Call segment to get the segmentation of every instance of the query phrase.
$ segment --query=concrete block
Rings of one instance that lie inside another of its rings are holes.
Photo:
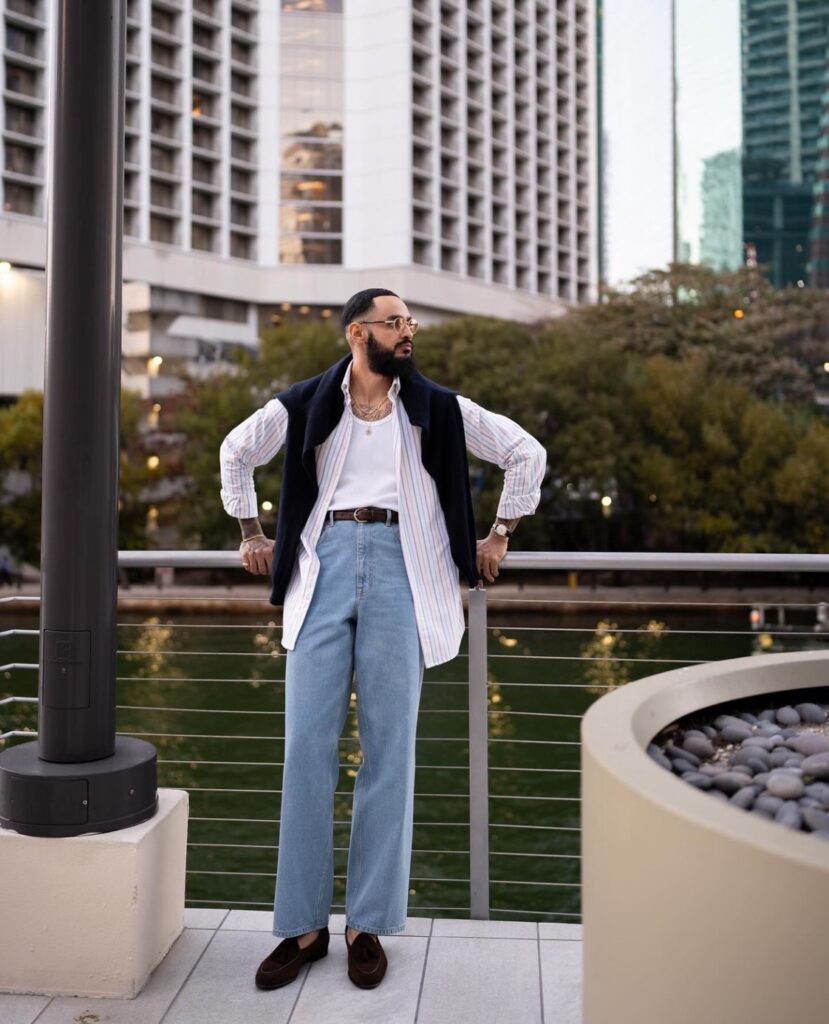
[[[188,794],[182,790],[159,789],[159,810],[151,820],[116,832],[61,838],[30,837],[0,828],[0,903],[3,926],[0,930],[0,992],[27,994],[134,998],[181,933],[184,925],[184,895],[188,812]]]

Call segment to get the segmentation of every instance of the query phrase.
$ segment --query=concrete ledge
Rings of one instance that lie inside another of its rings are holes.
[[[64,838],[29,837],[0,828],[0,907],[3,913],[0,934],[0,991],[9,993],[134,998],[183,930],[188,804],[187,792],[160,788],[158,813],[149,821],[115,832]]]
[[[657,765],[645,754],[647,744],[663,727],[693,712],[741,698],[829,685],[829,654],[812,652],[741,658],[666,672],[630,684],[602,698],[590,707],[582,723],[582,804],[584,1024],[640,1024],[667,1019],[673,1024],[695,1024],[710,1011],[716,1020],[771,1024],[787,1019],[809,1024],[826,1021],[826,958],[823,939],[829,914],[829,843],[764,820],[709,797]]]

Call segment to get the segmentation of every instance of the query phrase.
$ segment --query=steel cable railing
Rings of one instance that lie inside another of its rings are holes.
[[[421,708],[419,743],[442,744],[467,756],[466,763],[448,763],[446,756],[417,762],[417,773],[438,772],[448,782],[467,772],[469,787],[431,785],[415,792],[418,809],[436,805],[437,821],[416,813],[414,824],[420,843],[413,848],[412,895],[434,889],[434,903],[409,902],[410,913],[461,912],[490,917],[489,893],[499,893],[494,914],[577,921],[579,884],[578,760],[566,760],[580,748],[579,740],[554,731],[576,727],[589,701],[619,684],[585,676],[592,668],[657,671],[661,665],[703,664],[718,658],[662,656],[662,650],[620,650],[643,640],[643,628],[611,622],[615,648],[606,658],[585,654],[585,646],[597,638],[597,625],[486,624],[486,591],[471,592],[467,650],[441,669],[442,680],[424,679],[424,693],[460,694],[455,687],[467,687],[467,706]],[[279,818],[238,814],[281,796],[281,789],[256,784],[259,772],[282,768],[282,760],[243,756],[250,744],[285,742],[279,733],[256,734],[256,722],[269,723],[285,712],[271,707],[193,706],[218,685],[232,686],[235,699],[247,701],[246,693],[280,694],[283,681],[268,666],[283,657],[271,635],[278,624],[147,621],[118,623],[121,635],[133,645],[119,646],[119,664],[129,660],[135,672],[118,675],[119,689],[138,687],[156,699],[119,702],[119,732],[158,741],[161,784],[187,789],[194,803],[188,847],[188,904],[272,907],[272,902],[250,898],[262,892],[261,881],[275,877],[271,860],[249,862],[250,857],[272,856],[279,843],[257,841],[257,831],[278,829]],[[792,570],[829,571],[829,556],[691,556],[711,562],[710,569]],[[693,615],[712,605],[737,614],[756,604],[798,612],[815,609],[817,601],[724,601],[720,595],[715,601],[659,600],[660,613]],[[668,627],[661,640],[745,644],[757,637],[757,629],[709,628],[685,622]],[[595,614],[608,617],[607,599],[567,596],[555,602],[534,596],[498,597],[499,605],[532,616],[554,604],[601,610]],[[0,740],[33,738],[24,716],[38,698],[22,693],[0,697],[6,715],[18,707],[16,727],[0,733]],[[199,674],[199,661],[208,658],[252,666],[250,674]],[[23,677],[39,667],[17,655],[0,669],[0,678]],[[506,857],[518,858],[532,877],[511,878],[489,866]],[[768,637],[808,640],[816,631],[803,628],[776,629],[771,623],[763,630]],[[469,735],[431,735],[458,715],[468,716]],[[0,641],[24,644],[39,630],[10,628],[0,632]],[[613,599],[613,618],[628,617],[642,608],[642,600],[626,601]],[[542,707],[547,699],[565,702],[565,710],[530,710],[519,707],[525,698]],[[433,870],[461,857],[471,870],[455,875]],[[217,602],[262,603],[262,599],[224,594],[208,598]],[[215,636],[226,638],[224,650],[186,641]],[[422,842],[428,829],[440,829],[451,845]],[[231,637],[271,649],[227,650]],[[361,761],[350,753],[339,765],[352,778]],[[137,553],[152,564],[170,564],[166,552]],[[503,567],[520,568],[530,554],[509,555]],[[533,870],[542,864],[560,865],[558,879]],[[338,788],[334,797],[345,810],[353,790]],[[523,906],[509,905],[508,892],[528,893]],[[470,896],[469,900],[440,901],[440,890]],[[177,564],[201,564],[199,553],[187,552]],[[221,757],[220,749],[237,741],[236,758]],[[514,837],[503,850],[488,847],[501,836]],[[0,599],[0,605],[23,600],[34,603],[31,594]],[[665,556],[662,568],[686,568],[675,564],[679,556]],[[501,749],[508,757],[491,764],[488,752]],[[570,894],[552,904],[532,896]],[[538,555],[532,552],[533,568],[551,568]],[[199,715],[201,728],[186,727],[187,716]],[[234,892],[214,885],[218,881],[242,884]],[[451,813],[460,800],[469,811],[468,817]],[[350,827],[350,817],[335,816],[335,827]],[[451,842],[463,834],[469,837],[461,848],[452,848]],[[544,738],[515,734],[522,725]],[[489,812],[500,810],[507,820],[489,821]],[[489,788],[522,789],[526,792],[488,792]],[[236,553],[217,553],[235,565]],[[339,843],[333,849],[343,855],[349,848]],[[656,569],[651,556],[641,568]],[[545,678],[526,678],[541,669]],[[247,731],[233,733],[235,721]],[[496,648],[507,639],[508,653]],[[624,556],[602,556],[605,563]],[[148,598],[121,594],[123,600]],[[178,691],[191,699],[175,700]]]

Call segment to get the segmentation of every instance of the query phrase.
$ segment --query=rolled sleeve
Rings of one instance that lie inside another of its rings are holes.
[[[230,431],[220,446],[221,498],[225,512],[239,519],[252,518],[258,515],[258,505],[253,476],[254,468],[268,463],[276,454],[284,443],[288,424],[288,412],[278,399],[273,399]]]
[[[505,520],[534,514],[540,501],[540,489],[546,467],[546,450],[535,438],[508,417],[487,410],[459,394],[458,399],[463,418],[467,449],[475,456],[498,465],[504,472],[504,484],[496,515]]]

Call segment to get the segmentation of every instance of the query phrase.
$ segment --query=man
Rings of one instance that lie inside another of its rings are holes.
[[[465,627],[458,572],[472,587],[495,579],[517,521],[537,508],[546,461],[544,448],[518,425],[429,380],[415,369],[413,353],[417,323],[400,297],[385,288],[359,291],[344,305],[342,324],[351,352],[322,374],[289,387],[232,430],[221,445],[222,499],[226,512],[241,519],[241,562],[251,573],[272,575],[271,603],[283,606],[283,646],[287,649],[285,677],[285,746],[273,934],[285,938],[255,972],[259,988],[276,988],[295,980],[303,964],[328,954],[328,922],[333,892],[333,800],[339,774],[338,745],[355,683],[362,761],[355,781],[346,891],[346,938],[349,978],[360,988],[374,988],[386,973],[387,959],[378,936],[405,930],[412,842],[416,726],[424,669],[455,658]],[[466,450],[506,470],[496,523],[487,538],[476,542]],[[284,444],[286,449],[276,542],[265,537],[258,520],[252,469],[269,462]]]

